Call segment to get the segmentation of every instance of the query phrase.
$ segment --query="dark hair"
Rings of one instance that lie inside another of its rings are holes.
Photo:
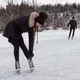
[[[73,19],[75,19],[74,15],[72,18]]]

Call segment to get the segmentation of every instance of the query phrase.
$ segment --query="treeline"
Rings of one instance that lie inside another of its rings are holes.
[[[54,29],[58,29],[56,28],[61,27],[64,29],[67,28],[67,24],[71,17],[74,16],[75,16],[78,22],[78,26],[79,26],[80,18],[80,4],[72,3],[74,4],[67,4],[67,3],[64,5],[60,4],[50,5],[51,4],[47,5],[40,5],[42,6],[35,5],[33,6],[27,3],[21,3],[19,6],[17,3],[17,5],[9,3],[10,4],[6,5],[6,8],[0,7],[0,31],[3,31],[5,27],[5,26],[10,20],[23,16],[28,15],[32,12],[34,11],[41,12],[39,11],[44,11],[48,14],[48,18],[45,25],[44,26],[48,28],[51,27]]]

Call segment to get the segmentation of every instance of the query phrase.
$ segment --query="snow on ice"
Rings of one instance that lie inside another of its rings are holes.
[[[8,43],[7,39],[2,36],[2,34],[0,34],[0,80],[80,80],[80,29],[79,31],[77,28],[76,33],[73,40],[72,39],[68,40],[68,35],[69,31],[65,30],[67,31],[61,30],[51,30],[47,31],[39,32],[39,43],[37,44],[35,43],[34,49],[34,53],[35,55],[33,59],[35,67],[35,69],[33,73],[30,73],[30,69],[29,68],[27,59],[25,58],[23,53],[21,49],[20,50],[20,57],[21,73],[19,74],[17,74],[14,67],[14,61],[13,50],[13,46],[9,43]],[[24,33],[23,36],[24,37],[26,46],[28,47],[28,38],[27,33]],[[36,39],[35,40],[36,42]]]

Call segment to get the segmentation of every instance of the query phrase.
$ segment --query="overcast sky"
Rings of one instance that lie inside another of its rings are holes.
[[[35,1],[39,4],[41,5],[42,4],[53,4],[62,3],[60,4],[71,3],[69,4],[76,2],[76,3],[80,3],[80,0],[34,0]],[[4,2],[9,0],[0,0],[0,6],[4,6],[5,8],[5,5],[8,3]],[[20,3],[22,0],[12,0],[15,2],[13,3]],[[33,0],[23,0],[24,1],[30,1],[31,2]]]

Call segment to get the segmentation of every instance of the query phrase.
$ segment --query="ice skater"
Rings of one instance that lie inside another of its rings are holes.
[[[69,21],[68,26],[68,28],[70,24],[70,30],[69,34],[68,39],[70,39],[71,33],[73,31],[72,35],[72,39],[73,39],[75,32],[76,27],[77,29],[77,23],[74,16],[73,16],[71,20]]]
[[[47,18],[47,14],[43,12],[37,13],[38,12],[34,12],[30,14],[31,15],[21,17],[10,21],[6,26],[3,34],[4,37],[8,38],[8,41],[12,44],[14,48],[14,52],[15,64],[15,68],[17,71],[20,70],[20,66],[19,55],[19,46],[23,51],[23,52],[29,63],[29,67],[32,68],[34,68],[34,63],[33,65],[32,57],[34,56],[33,51],[34,43],[35,33],[36,27],[38,30],[38,26],[39,27],[44,24],[44,23]],[[29,40],[29,51],[27,48],[24,42],[24,38],[22,37],[22,33],[25,33],[23,32],[28,32]]]

